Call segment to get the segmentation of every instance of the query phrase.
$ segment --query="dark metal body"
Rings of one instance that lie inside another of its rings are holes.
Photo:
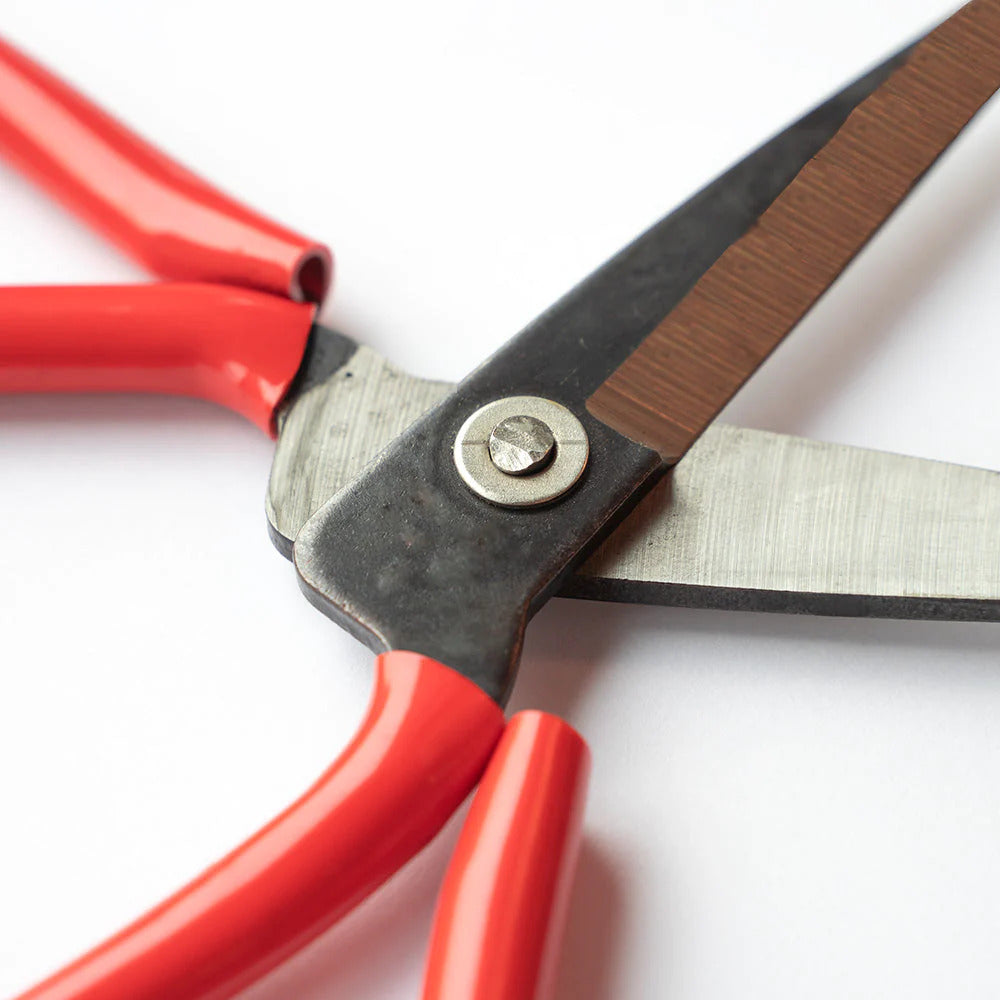
[[[385,451],[371,467],[310,518],[295,542],[295,560],[307,598],[374,649],[405,648],[429,655],[464,673],[500,702],[509,694],[527,618],[556,590],[570,571],[658,479],[664,468],[660,455],[612,430],[586,412],[585,401],[670,312],[728,246],[741,237],[861,103],[906,59],[907,49],[859,79],[746,158],[618,254],[519,334]],[[577,487],[551,507],[520,512],[495,508],[471,494],[460,479],[450,456],[454,439],[464,420],[484,403],[508,395],[541,395],[565,405],[583,422],[591,441],[591,463]]]

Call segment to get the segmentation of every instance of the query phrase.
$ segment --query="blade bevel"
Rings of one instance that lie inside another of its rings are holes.
[[[1000,86],[1000,0],[974,0],[915,45],[891,75],[854,108],[844,122],[761,214],[756,224],[729,247],[621,365],[587,400],[588,411],[634,441],[656,449],[668,464],[675,464],[735,393],[801,319],[899,205],[925,173]]]

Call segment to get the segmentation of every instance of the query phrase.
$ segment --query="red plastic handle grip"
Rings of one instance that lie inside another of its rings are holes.
[[[247,986],[338,920],[422,848],[436,833],[477,782],[503,729],[501,709],[471,682],[437,662],[409,652],[391,652],[378,658],[374,697],[360,731],[339,759],[302,798],[245,844],[123,932],[24,995],[19,1000],[223,1000]]]
[[[75,391],[131,391],[190,395],[210,399],[240,413],[273,434],[273,414],[301,363],[316,307],[233,286],[165,283],[139,286],[0,288],[0,392]]]
[[[577,854],[589,769],[589,752],[582,738],[560,718],[538,712],[522,712],[511,719],[474,799],[439,898],[425,975],[423,1000],[543,1000],[551,995]]]
[[[321,302],[329,287],[333,261],[327,247],[275,223],[225,195],[155,148],[34,61],[0,38],[0,152],[55,197],[157,275],[168,279],[197,280],[244,285],[301,301]]]

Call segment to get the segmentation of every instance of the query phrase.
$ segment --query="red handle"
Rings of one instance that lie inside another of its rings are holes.
[[[504,718],[498,706],[471,682],[437,662],[412,653],[392,652],[379,657],[374,697],[360,731],[339,759],[300,800],[246,843],[185,888],[100,947],[22,996],[19,1000],[223,1000],[247,986],[343,916],[423,847],[435,834],[476,783],[501,733]]]
[[[165,283],[141,286],[0,288],[0,392],[51,391],[133,391],[191,395],[210,399],[239,412],[272,434],[274,412],[301,363],[316,307],[233,286]]]
[[[589,752],[582,738],[560,718],[537,712],[522,712],[511,719],[474,799],[440,895],[425,976],[423,1000],[543,1000],[551,995],[577,852],[589,770]]]
[[[45,189],[157,275],[171,279],[208,281],[248,286],[301,301],[321,302],[328,289],[333,264],[328,248],[271,221],[220,192],[146,142],[37,63],[0,38],[0,152]]]

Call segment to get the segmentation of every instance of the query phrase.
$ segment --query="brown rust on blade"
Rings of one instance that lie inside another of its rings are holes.
[[[679,459],[732,396],[826,290],[1000,85],[1000,0],[973,0],[922,40],[902,67],[855,109],[835,136],[799,173],[746,235],[730,246],[685,297],[586,402],[589,412],[633,440],[654,448],[671,464]]]

